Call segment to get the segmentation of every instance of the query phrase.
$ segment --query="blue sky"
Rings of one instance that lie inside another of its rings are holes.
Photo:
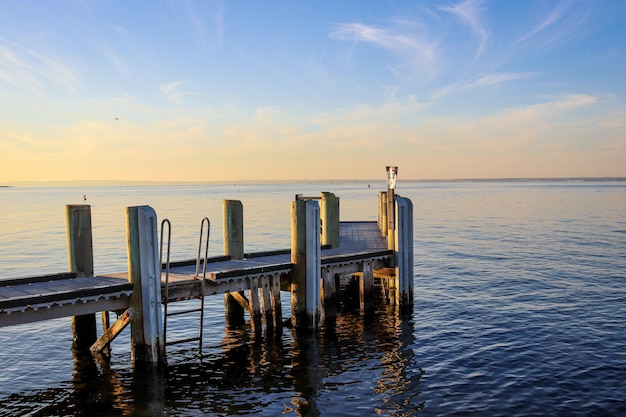
[[[293,179],[384,179],[384,166],[398,164],[400,178],[458,178],[626,176],[626,1],[611,1],[315,1],[26,1],[0,0],[0,183],[69,180],[209,181]]]

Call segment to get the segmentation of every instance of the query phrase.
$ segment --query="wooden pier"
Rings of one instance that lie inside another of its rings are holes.
[[[201,229],[197,259],[174,262],[169,260],[169,237],[163,233],[171,225],[165,220],[161,225],[161,236],[159,240],[156,212],[148,206],[127,208],[128,271],[94,277],[90,209],[88,205],[67,206],[67,224],[70,273],[0,281],[0,327],[67,316],[73,316],[74,339],[96,351],[102,351],[130,323],[133,361],[149,363],[165,362],[165,345],[176,342],[167,340],[168,304],[184,300],[198,299],[201,303],[197,311],[202,318],[205,297],[220,295],[224,297],[227,323],[242,323],[248,313],[251,329],[255,332],[280,330],[283,325],[281,291],[289,291],[291,295],[291,322],[297,329],[319,329],[321,320],[332,321],[337,313],[337,297],[342,276],[358,280],[360,305],[363,310],[371,310],[375,279],[379,280],[389,302],[401,309],[413,304],[413,240],[412,203],[407,199],[392,196],[396,210],[388,215],[386,193],[380,193],[378,222],[339,222],[339,199],[331,193],[321,193],[321,197],[296,197],[291,206],[292,230],[291,249],[247,254],[243,249],[243,209],[239,201],[224,200],[224,256],[209,258],[207,254],[211,223],[206,218],[201,225],[206,226],[206,243]],[[103,314],[104,333],[98,338],[95,329],[95,312],[118,312],[118,320],[111,325],[108,321],[108,313]],[[202,319],[198,337],[186,338],[183,342],[198,340],[202,346]]]

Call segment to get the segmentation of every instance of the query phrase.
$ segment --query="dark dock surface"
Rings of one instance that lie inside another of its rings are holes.
[[[65,273],[46,276],[6,280],[0,280],[0,327],[67,316],[72,316],[105,311],[116,311],[128,308],[129,298],[132,293],[132,284],[127,281],[128,272],[80,278],[72,273]],[[243,260],[233,260],[227,257],[209,258],[205,270],[201,264],[197,275],[196,260],[184,262],[172,262],[169,271],[169,300],[173,301],[196,297],[201,292],[201,276],[205,277],[204,296],[250,289],[254,279],[270,276],[280,276],[287,280],[293,268],[290,250],[275,251],[247,254]],[[379,265],[391,259],[393,252],[387,249],[387,241],[382,235],[376,222],[341,222],[340,227],[340,247],[332,249],[323,249],[321,255],[322,268],[338,267],[350,272],[350,266],[368,261],[377,261]],[[165,291],[165,272],[162,272],[162,287]]]
[[[5,280],[0,280],[0,327],[69,316],[89,314],[101,311],[113,311],[127,308],[132,290],[132,284],[123,279],[105,276],[83,277],[78,277],[73,273],[63,273],[52,275]]]

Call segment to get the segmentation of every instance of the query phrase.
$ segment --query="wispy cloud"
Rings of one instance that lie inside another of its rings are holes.
[[[484,154],[510,152],[533,152],[543,147],[575,140],[576,137],[584,136],[588,139],[595,136],[593,132],[585,132],[579,127],[593,123],[600,116],[588,111],[599,103],[597,97],[581,94],[570,94],[557,97],[546,97],[541,102],[527,106],[509,108],[478,118],[469,119],[450,117],[430,119],[417,128],[416,138],[427,138],[433,142],[430,146],[446,144],[448,151],[461,154],[465,152],[478,152]]]
[[[491,88],[499,86],[507,82],[526,79],[530,78],[536,75],[536,73],[526,72],[519,72],[517,73],[497,73],[485,75],[470,81],[464,81],[441,88],[434,92],[432,96],[434,98],[441,98],[448,95],[469,90],[483,88]]]
[[[44,53],[30,47],[7,41],[6,39],[0,37],[0,74],[0,78],[6,82],[20,88],[25,88],[40,94],[47,88],[54,86],[60,86],[70,91],[74,90],[77,79],[76,75],[61,61],[53,55]]]
[[[488,40],[488,34],[481,20],[481,14],[483,10],[482,5],[484,0],[467,0],[450,7],[440,7],[440,10],[454,14],[467,26],[475,33],[478,38],[478,47],[475,55],[475,59],[481,56]]]
[[[400,59],[403,66],[409,66],[415,69],[420,68],[432,73],[436,67],[439,52],[437,41],[431,40],[424,34],[410,28],[398,26],[377,26],[360,23],[344,23],[336,25],[330,36],[335,39],[357,43],[361,42],[373,44],[394,54]]]
[[[180,102],[182,97],[182,93],[180,91],[179,87],[183,85],[183,81],[176,81],[171,83],[160,86],[160,90],[166,97],[168,99],[174,102]]]
[[[224,23],[225,5],[223,0],[216,0],[199,2],[189,1],[177,1],[171,0],[168,2],[171,9],[177,12],[181,11],[193,32],[195,41],[199,44],[202,49],[212,44],[220,48],[222,47],[224,31]]]
[[[551,27],[555,26],[562,18],[567,10],[570,6],[572,2],[571,0],[567,0],[560,3],[545,16],[542,16],[542,18],[539,22],[520,38],[514,42],[512,46],[519,44],[536,35],[546,30]]]
[[[122,26],[118,25],[113,25],[112,28],[113,31],[121,34],[125,34],[128,32],[126,28]]]
[[[175,81],[170,83],[161,85],[159,89],[166,99],[177,105],[190,104],[185,102],[195,97],[203,96],[205,94],[199,89],[193,87],[198,85],[197,83],[182,81]]]

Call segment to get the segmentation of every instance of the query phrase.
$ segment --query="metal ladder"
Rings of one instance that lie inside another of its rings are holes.
[[[202,347],[203,324],[204,316],[205,282],[210,230],[210,221],[206,216],[201,223],[195,274],[194,279],[201,279],[201,294],[197,297],[200,301],[200,307],[168,313],[169,295],[170,248],[171,232],[171,224],[168,219],[164,219],[161,224],[161,233],[160,256],[161,268],[165,267],[165,292],[163,301],[164,307],[163,333],[164,345],[165,347],[173,345],[186,343],[194,341],[198,341],[198,346],[201,351]],[[198,336],[170,341],[167,341],[167,321],[168,317],[186,314],[196,312],[200,312],[200,320]],[[202,274],[200,274],[200,268],[204,229],[205,223],[207,227],[204,256],[202,262]],[[167,226],[168,233],[167,238],[167,245],[166,260],[163,264],[163,247],[165,226]]]

